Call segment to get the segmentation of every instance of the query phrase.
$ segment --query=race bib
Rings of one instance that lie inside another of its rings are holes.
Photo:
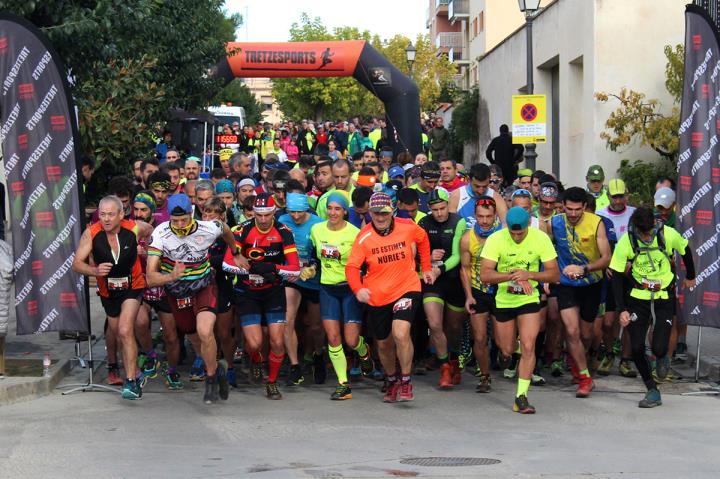
[[[310,265],[310,261],[308,260],[300,259],[299,262],[299,264],[301,268],[306,267]]]
[[[439,268],[445,263],[441,260],[437,261],[432,261],[431,263],[432,267],[436,267]]]
[[[186,297],[184,298],[177,298],[176,300],[178,309],[187,309],[192,307],[193,305],[193,298],[191,297]]]
[[[653,292],[657,292],[661,290],[662,288],[662,284],[660,280],[650,280],[646,278],[643,278],[642,283],[643,289],[645,289]]]
[[[321,247],[321,256],[324,258],[331,259],[340,260],[340,253],[337,247],[333,245],[326,244]]]
[[[412,306],[412,301],[414,301],[410,298],[400,298],[393,306],[393,313],[397,313],[399,311],[405,310],[409,310]]]
[[[125,290],[129,289],[130,283],[130,277],[126,277],[112,278],[108,277],[107,279],[108,289],[112,291]]]
[[[516,295],[525,294],[525,292],[523,286],[518,283],[514,281],[510,281],[508,284],[507,289],[507,293]]]
[[[251,274],[248,276],[248,280],[251,286],[259,286],[263,285],[265,281],[264,280],[263,276],[255,274]]]

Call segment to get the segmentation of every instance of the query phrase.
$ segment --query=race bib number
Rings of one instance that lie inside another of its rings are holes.
[[[393,313],[397,313],[399,311],[405,310],[409,310],[412,306],[412,301],[414,301],[410,298],[400,298],[393,306]]]
[[[125,290],[129,289],[130,283],[130,277],[121,277],[119,278],[107,278],[108,289],[114,291],[121,290]]]
[[[654,292],[657,292],[661,290],[662,285],[661,281],[657,280],[651,280],[644,278],[642,281],[642,285],[644,289]]]
[[[507,289],[507,293],[517,295],[524,294],[525,292],[523,286],[518,283],[514,281],[510,281],[508,284]]]
[[[178,309],[187,309],[192,307],[193,305],[193,298],[191,297],[186,297],[184,298],[177,298],[176,300]]]
[[[264,280],[263,276],[255,274],[251,274],[248,276],[248,280],[251,286],[260,286],[264,284]]]
[[[340,253],[337,247],[333,245],[326,244],[321,247],[321,256],[324,258],[331,259],[340,260]]]

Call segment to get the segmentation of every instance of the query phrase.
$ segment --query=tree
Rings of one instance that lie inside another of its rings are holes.
[[[384,112],[382,102],[351,77],[338,78],[281,78],[273,80],[273,94],[284,114],[290,118],[313,118],[317,120],[332,118],[345,118],[356,115],[379,115]],[[398,35],[389,40],[382,41],[377,35],[351,27],[336,28],[330,33],[318,17],[312,19],[303,12],[299,23],[293,23],[290,32],[290,41],[364,40],[370,43],[401,71],[406,74],[410,73],[406,58],[405,49],[411,41],[406,36]],[[441,85],[451,82],[455,68],[444,55],[438,56],[427,35],[420,35],[415,39],[416,60],[413,66],[413,75],[419,87],[421,108],[428,110],[433,109],[441,90]]]
[[[239,79],[235,79],[229,83],[216,95],[211,103],[215,105],[222,103],[229,103],[237,106],[241,106],[245,109],[246,119],[246,123],[250,125],[256,124],[262,122],[262,114],[263,106],[257,100],[246,84]]]
[[[468,143],[477,143],[479,135],[478,121],[477,120],[479,104],[479,92],[478,88],[474,88],[470,91],[461,93],[455,100],[455,107],[452,113],[452,120],[449,129],[451,137],[451,158],[455,158],[459,163],[463,159],[464,145]]]
[[[209,77],[206,71],[225,56],[225,43],[234,39],[234,33],[241,20],[239,16],[227,18],[222,10],[223,0],[176,0],[170,1],[148,0],[48,0],[41,2],[16,0],[0,2],[0,8],[13,12],[31,21],[47,34],[65,64],[72,83],[72,93],[78,106],[82,149],[87,154],[111,163],[121,172],[129,169],[129,159],[148,153],[152,130],[150,126],[162,121],[169,108],[195,109],[204,107],[221,86],[220,81]],[[122,135],[110,134],[119,130]]]

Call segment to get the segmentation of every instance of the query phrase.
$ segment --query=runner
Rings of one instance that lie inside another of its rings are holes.
[[[376,192],[370,199],[371,224],[364,227],[356,238],[345,269],[348,283],[360,303],[368,303],[368,321],[374,337],[378,341],[379,355],[387,377],[387,385],[384,398],[384,402],[396,402],[399,394],[400,401],[409,401],[414,399],[411,377],[413,346],[410,337],[411,324],[421,300],[421,284],[415,269],[415,250],[419,253],[423,281],[431,285],[435,277],[431,271],[429,241],[424,230],[410,221],[393,217],[392,199],[385,193]],[[397,378],[396,359],[400,362],[401,378]],[[367,274],[361,278],[361,269],[367,265]]]
[[[629,230],[619,241],[615,249],[610,266],[614,272],[612,282],[616,308],[620,315],[620,324],[627,329],[630,336],[633,359],[647,389],[646,397],[638,403],[640,408],[652,408],[662,404],[661,396],[651,372],[645,350],[645,343],[649,325],[653,325],[652,351],[657,361],[656,373],[659,380],[665,379],[669,370],[668,345],[673,319],[674,305],[669,293],[675,286],[676,278],[672,268],[674,251],[681,253],[687,276],[683,282],[683,288],[695,287],[695,267],[691,249],[687,248],[688,242],[673,228],[656,223],[652,209],[643,207],[634,212]],[[625,275],[631,281],[632,289],[626,301]],[[629,273],[626,273],[628,263],[630,263]]]
[[[276,210],[273,198],[266,193],[259,193],[254,200],[254,220],[243,223],[234,234],[236,247],[250,261],[246,268],[241,267],[233,260],[231,250],[227,252],[223,266],[226,271],[239,276],[238,280],[245,292],[244,297],[237,298],[238,288],[236,287],[236,313],[242,326],[245,340],[245,349],[252,362],[252,379],[258,382],[261,378],[261,352],[263,344],[263,325],[267,326],[270,347],[268,379],[266,385],[267,399],[278,400],[283,398],[276,383],[280,367],[285,355],[286,296],[283,285],[283,279],[292,282],[298,278],[300,270],[297,252],[292,233],[285,225],[277,223],[274,218]]]
[[[419,211],[427,215],[430,211],[428,203],[429,195],[437,186],[441,178],[440,165],[434,161],[429,161],[421,166],[420,181],[408,187],[417,191],[419,201],[418,206]]]
[[[559,280],[559,272],[556,260],[557,256],[549,237],[538,229],[529,228],[529,215],[523,208],[513,207],[508,212],[506,220],[507,227],[490,235],[482,248],[481,255],[483,259],[480,274],[482,282],[486,284],[497,285],[495,317],[495,328],[496,340],[506,363],[515,350],[518,333],[520,338],[521,356],[518,368],[518,384],[513,410],[523,414],[533,414],[536,408],[529,404],[527,396],[536,359],[534,350],[537,335],[540,329],[540,300],[538,282],[553,283]]]
[[[217,221],[196,221],[192,216],[192,206],[186,194],[174,194],[168,200],[168,209],[171,216],[170,221],[162,223],[155,228],[148,252],[147,277],[149,286],[164,286],[170,306],[177,325],[181,332],[188,334],[197,332],[201,344],[200,353],[204,361],[207,373],[203,400],[207,404],[218,401],[218,396],[225,401],[228,397],[228,384],[226,378],[227,365],[224,360],[217,363],[217,346],[214,333],[217,307],[217,288],[210,263],[210,248],[221,235],[226,243],[234,247],[232,232],[225,224]],[[236,264],[240,266],[249,266],[246,259],[233,247]]]
[[[124,208],[120,199],[115,196],[105,196],[99,203],[99,221],[86,229],[82,236],[72,264],[73,271],[83,275],[96,277],[102,304],[108,318],[109,325],[121,343],[126,375],[121,395],[125,399],[140,399],[142,395],[142,378],[136,366],[137,354],[137,345],[134,330],[135,321],[146,284],[138,255],[138,238],[147,238],[151,233],[152,227],[144,223],[123,219]],[[96,266],[91,266],[89,262],[91,257]]]
[[[313,245],[311,239],[311,229],[315,224],[322,223],[322,219],[310,212],[307,196],[296,189],[289,188],[287,196],[287,213],[279,218],[279,222],[288,227],[293,234],[301,267],[300,278],[294,282],[285,283],[285,291],[287,306],[287,324],[285,330],[285,346],[290,363],[290,374],[288,380],[288,385],[301,385],[304,381],[303,370],[299,363],[298,350],[298,340],[295,323],[302,304],[305,304],[305,316],[308,327],[314,332],[322,329],[320,322],[319,276],[315,275],[315,267],[311,261],[314,256]],[[322,347],[312,350],[315,356],[322,356]],[[320,344],[322,339],[311,338]],[[324,368],[324,361],[318,361]]]
[[[490,170],[487,164],[475,164],[470,168],[469,173],[470,183],[456,190],[451,194],[449,202],[449,208],[450,212],[456,213],[465,219],[468,229],[473,227],[475,219],[475,205],[478,199],[483,198],[493,198],[497,206],[497,214],[501,222],[504,222],[506,213],[508,209],[501,195],[496,191],[489,188],[490,182]]]
[[[481,254],[483,246],[490,235],[500,230],[502,226],[497,218],[495,201],[490,198],[482,198],[476,201],[475,223],[472,229],[466,231],[460,241],[461,267],[460,277],[466,299],[465,304],[465,310],[470,316],[473,339],[473,351],[476,362],[479,381],[475,392],[482,393],[491,392],[490,364],[488,350],[487,323],[495,307],[495,293],[496,287],[485,284],[481,279]]]
[[[589,348],[593,339],[593,324],[596,318],[601,301],[603,271],[609,264],[611,253],[605,227],[599,216],[585,211],[587,203],[587,194],[582,188],[573,187],[566,190],[563,196],[564,214],[553,217],[551,233],[555,243],[561,275],[558,290],[558,305],[566,333],[566,344],[573,361],[571,367],[574,377],[578,382],[576,397],[587,398],[594,387],[588,368],[585,348]]]
[[[362,325],[362,308],[348,285],[345,275],[345,267],[356,237],[360,230],[344,219],[350,203],[345,192],[335,191],[327,199],[327,221],[314,225],[311,231],[311,238],[314,253],[320,265],[320,300],[321,316],[328,342],[329,355],[339,383],[331,396],[331,400],[345,400],[353,397],[347,376],[347,362],[342,341],[359,354],[362,371],[365,375],[370,375],[374,368],[369,349],[360,333]]]
[[[435,349],[440,369],[439,388],[450,389],[461,382],[461,372],[458,359],[462,322],[465,317],[463,308],[464,300],[462,288],[458,288],[460,255],[460,239],[467,228],[464,219],[455,213],[450,213],[448,209],[449,194],[441,188],[430,191],[428,202],[431,214],[426,216],[417,224],[427,232],[430,244],[432,271],[434,278],[434,283],[423,285],[423,305],[430,331],[430,338]],[[452,358],[448,358],[450,353],[454,354]]]

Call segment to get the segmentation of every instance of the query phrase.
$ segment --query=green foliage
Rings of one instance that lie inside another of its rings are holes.
[[[352,78],[342,77],[340,78],[283,78],[273,80],[273,93],[283,114],[289,118],[339,119],[361,114],[362,116],[383,114],[383,103]],[[396,35],[391,39],[383,41],[376,35],[350,27],[336,28],[331,34],[322,23],[320,18],[311,19],[307,14],[303,13],[299,23],[293,23],[290,32],[290,41],[357,40],[367,40],[403,73],[410,74],[405,51],[410,39],[401,35]],[[415,39],[416,57],[412,75],[419,87],[421,109],[432,111],[440,94],[440,85],[448,83],[455,72],[455,66],[448,62],[446,56],[438,56],[427,35],[420,35]]]
[[[223,0],[54,0],[36,1],[15,0],[0,2],[0,8],[21,15],[42,29],[48,36],[66,65],[74,87],[72,92],[79,109],[81,140],[84,151],[100,161],[109,161],[122,170],[127,168],[126,159],[147,153],[151,137],[148,125],[164,120],[165,112],[170,108],[176,107],[190,110],[205,107],[220,87],[219,81],[208,77],[207,70],[225,56],[225,43],[234,39],[234,32],[241,20],[238,16],[226,18],[222,10]],[[121,139],[110,133],[117,127]]]
[[[653,206],[656,182],[659,177],[664,176],[672,177],[676,176],[676,171],[671,161],[665,159],[652,163],[637,160],[633,162],[627,159],[623,159],[617,173],[625,182],[627,187],[630,191],[630,203],[636,205]]]
[[[222,103],[229,103],[235,106],[240,106],[245,109],[246,119],[246,123],[250,125],[262,122],[262,106],[257,100],[246,84],[239,79],[234,79],[215,95],[214,99],[211,102],[212,105],[218,105]]]
[[[479,91],[477,87],[471,90],[460,94],[456,97],[455,106],[452,115],[452,121],[449,130],[451,137],[451,158],[458,160],[462,159],[463,155],[463,147],[466,142],[477,142],[479,134],[477,122],[477,114],[479,106]]]

